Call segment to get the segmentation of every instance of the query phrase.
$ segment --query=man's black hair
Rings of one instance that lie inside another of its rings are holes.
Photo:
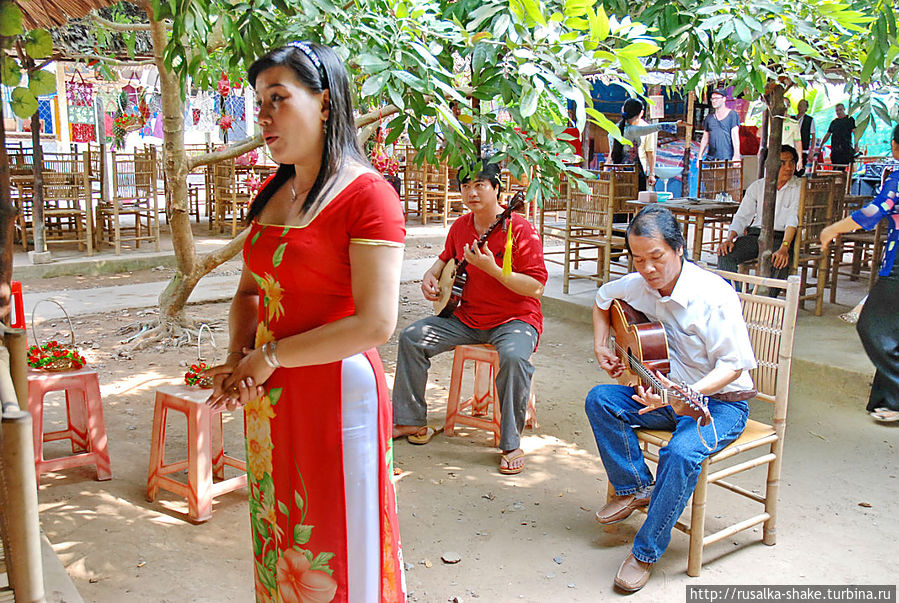
[[[494,188],[500,188],[500,174],[501,170],[498,163],[492,163],[486,157],[475,161],[467,167],[461,168],[458,172],[458,180],[460,185],[471,180],[486,180],[490,182]]]
[[[626,243],[628,252],[631,252],[630,241],[630,236],[653,237],[657,235],[661,236],[668,246],[674,251],[683,250],[685,259],[687,254],[685,240],[677,220],[671,212],[661,204],[646,205],[631,221],[626,232]]]

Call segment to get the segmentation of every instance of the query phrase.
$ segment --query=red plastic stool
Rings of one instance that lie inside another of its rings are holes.
[[[487,344],[461,345],[455,347],[444,431],[447,436],[453,436],[456,423],[494,432],[494,446],[499,446],[500,436],[501,412],[495,385],[495,377],[499,370],[499,356],[494,347]],[[466,361],[474,361],[474,384],[472,397],[460,402],[462,379]],[[526,425],[536,429],[536,398],[532,379],[526,413]],[[463,413],[467,409],[471,409],[470,414]]]
[[[191,521],[197,523],[209,520],[212,515],[212,501],[216,497],[247,485],[246,463],[224,454],[222,420],[222,409],[213,409],[205,404],[209,392],[181,385],[170,385],[157,388],[147,486],[147,501],[154,501],[160,488],[187,498],[189,510],[188,515]],[[166,417],[169,410],[184,413],[187,419],[188,459],[165,464]],[[188,469],[188,483],[184,484],[167,475]],[[245,473],[228,479],[223,478],[225,464]],[[221,480],[213,484],[213,476]]]
[[[10,296],[13,303],[14,317],[10,325],[12,328],[25,329],[26,327],[24,310],[23,295],[21,282],[15,281],[11,281],[11,292]]]
[[[98,480],[108,480],[112,477],[98,376],[95,370],[87,367],[76,370],[52,372],[29,369],[27,377],[28,385],[28,409],[33,418],[33,432],[36,473],[38,477],[44,472],[92,464],[96,466]],[[67,429],[43,433],[43,408],[45,395],[52,391],[64,391],[66,396],[67,420]],[[43,442],[67,439],[71,441],[72,455],[51,459],[43,459]]]

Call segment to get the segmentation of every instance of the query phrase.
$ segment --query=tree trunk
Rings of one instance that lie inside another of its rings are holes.
[[[40,138],[40,121],[37,111],[31,118],[33,162],[33,173],[34,181],[32,207],[32,228],[35,252],[40,253],[47,251],[43,214],[44,205],[43,190],[43,156]]]
[[[4,320],[10,305],[10,285],[12,274],[15,217],[17,212],[15,208],[11,203],[9,163],[6,152],[5,141],[5,131],[3,117],[3,103],[0,103],[0,321]],[[0,52],[4,51],[0,47]]]
[[[780,167],[780,150],[782,138],[783,118],[785,110],[783,98],[784,88],[777,82],[769,95],[768,102],[769,116],[768,152],[765,164],[766,170],[761,232],[759,239],[759,276],[770,277],[772,273],[773,236],[774,212],[777,189],[777,180]]]

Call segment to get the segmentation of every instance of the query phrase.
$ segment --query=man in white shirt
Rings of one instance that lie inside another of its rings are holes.
[[[627,229],[627,244],[637,271],[600,287],[593,310],[594,352],[599,364],[612,378],[619,378],[626,368],[610,346],[610,305],[615,298],[623,300],[652,321],[662,322],[668,340],[671,380],[688,384],[694,390],[709,397],[708,409],[713,422],[700,428],[692,417],[676,415],[669,405],[639,415],[644,406],[659,406],[660,396],[641,387],[607,384],[595,386],[586,397],[586,410],[606,472],[616,494],[595,516],[600,523],[609,524],[624,520],[636,509],[648,505],[647,516],[615,578],[616,587],[633,593],[647,584],[652,567],[669,545],[672,529],[695,488],[703,460],[738,438],[744,429],[748,414],[747,400],[756,394],[749,372],[757,366],[737,294],[722,278],[683,259],[685,243],[675,217],[661,205],[650,205],[639,212]],[[634,427],[674,431],[669,444],[660,451],[655,481],[644,461]],[[667,378],[659,377],[668,386]]]
[[[784,144],[781,148],[781,166],[778,174],[774,221],[774,244],[777,249],[772,256],[772,262],[774,269],[773,278],[785,279],[789,272],[789,266],[792,253],[791,244],[799,224],[798,213],[801,182],[795,175],[798,161],[798,152],[792,147]],[[764,177],[750,185],[745,194],[739,208],[732,221],[727,237],[719,246],[717,268],[736,273],[740,263],[757,258],[759,254],[758,241],[761,229],[765,181]]]

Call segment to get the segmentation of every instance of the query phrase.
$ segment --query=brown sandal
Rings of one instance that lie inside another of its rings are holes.
[[[501,454],[501,462],[498,470],[501,474],[508,475],[513,475],[521,473],[524,468],[524,461],[520,467],[511,467],[512,463],[517,460],[524,457],[525,454],[520,448],[506,454]],[[505,461],[505,466],[501,463]]]
[[[442,430],[442,428],[436,428],[428,426],[424,426],[416,432],[407,436],[407,440],[412,444],[417,445],[423,445],[429,443],[434,436]]]

